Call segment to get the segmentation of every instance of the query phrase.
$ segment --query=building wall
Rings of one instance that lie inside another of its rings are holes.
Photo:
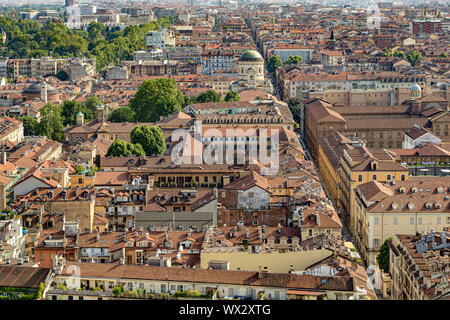
[[[445,227],[450,227],[450,212],[413,212],[409,213],[403,212],[396,212],[372,213],[367,212],[359,199],[357,197],[356,206],[356,239],[359,247],[364,258],[370,265],[375,263],[380,247],[387,238],[391,237],[395,234],[413,234],[425,232],[429,232],[431,229],[436,230],[441,230]],[[440,217],[440,223],[437,222]]]
[[[266,253],[259,253],[253,254],[245,252],[209,252],[201,251],[201,268],[206,269],[208,268],[208,262],[214,260],[229,261],[229,270],[237,270],[258,271],[260,266],[269,272],[282,273],[288,273],[291,268],[290,264],[294,270],[299,271],[305,270],[309,266],[321,260],[331,256],[332,252],[325,249],[319,249],[321,250],[304,251],[286,252],[282,253],[278,252]]]
[[[244,208],[257,209],[261,209],[268,208],[270,203],[270,193],[267,191],[257,186],[251,188],[244,191],[238,191],[238,208],[240,209]]]

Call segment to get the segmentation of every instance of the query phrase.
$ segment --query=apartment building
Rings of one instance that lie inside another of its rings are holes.
[[[369,264],[375,263],[380,247],[386,239],[396,234],[411,234],[427,232],[431,230],[440,230],[450,226],[449,197],[445,194],[450,186],[448,179],[443,177],[409,177],[407,181],[391,181],[391,183],[383,183],[375,180],[358,185],[355,189],[355,203],[356,207],[355,214],[355,233],[356,241],[364,257]]]
[[[146,36],[146,43],[147,47],[152,47],[164,49],[167,47],[171,46],[175,46],[175,39],[174,30],[173,30],[169,28],[162,28],[162,29],[155,31],[149,31],[147,35]]]
[[[24,132],[23,123],[18,120],[8,116],[3,116],[0,120],[0,141],[9,141],[17,143],[24,141]]]
[[[178,74],[181,64],[179,61],[158,60],[154,61],[143,61],[122,61],[120,65],[127,67],[129,76],[163,76],[168,75],[170,76]]]
[[[397,300],[447,300],[450,294],[450,289],[448,277],[450,273],[449,249],[450,247],[449,232],[445,230],[441,232],[432,230],[426,233],[416,234],[394,234],[391,241],[389,242],[390,252],[389,271],[391,275],[391,298]]]
[[[124,283],[124,289],[132,291],[141,289],[153,295],[166,294],[173,295],[175,291],[196,290],[203,294],[212,293],[213,299],[238,295],[254,300],[264,297],[269,300],[283,300],[290,299],[294,296],[301,299],[321,299],[338,300],[358,299],[366,300],[369,296],[366,290],[361,286],[355,285],[354,276],[348,274],[340,277],[272,273],[248,271],[210,270],[188,268],[178,268],[108,264],[71,263],[60,260],[55,263],[55,286],[50,288],[47,295],[48,299],[57,300],[92,299],[99,300],[116,298],[112,292],[117,283]],[[71,272],[77,268],[80,272],[80,281],[71,281]],[[104,288],[103,292],[93,295],[89,288],[100,287]],[[67,283],[68,290],[61,291],[56,288],[63,282]]]
[[[214,51],[210,50],[202,53],[201,57],[202,73],[203,75],[207,75],[227,73],[232,73],[235,68],[235,62],[234,64],[235,59],[233,54],[228,52]]]
[[[281,73],[278,79],[282,89],[284,97],[288,99],[301,95],[311,96],[308,95],[329,91],[342,91],[347,92],[351,90],[370,90],[375,90],[374,95],[378,89],[379,91],[392,90],[396,88],[409,88],[416,83],[423,87],[428,83],[425,75],[415,74],[410,75],[387,71],[377,72],[373,71],[364,73],[355,73],[341,72],[333,74],[320,73],[312,74],[308,74],[294,70],[293,72],[285,73]],[[363,98],[361,95],[359,98]]]

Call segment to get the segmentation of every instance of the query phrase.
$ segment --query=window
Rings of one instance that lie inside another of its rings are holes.
[[[441,217],[437,217],[437,224],[441,224]]]
[[[362,182],[363,178],[362,175],[358,175],[358,182]]]
[[[387,180],[391,180],[391,175],[389,173],[387,176]]]
[[[413,225],[414,223],[414,217],[411,217],[410,220],[410,224]]]
[[[375,238],[374,241],[374,247],[377,248],[379,247],[379,239]]]
[[[394,225],[398,225],[398,218],[396,217],[394,217]]]
[[[312,236],[312,229],[309,229],[309,236]]]
[[[377,179],[377,175],[373,175],[373,180],[376,181]]]
[[[421,226],[422,222],[422,217],[419,217],[418,220],[418,224],[420,224]]]
[[[375,217],[375,225],[378,225],[379,223],[379,218],[377,217]]]
[[[406,179],[406,177],[403,173],[401,176],[401,181],[405,181]]]

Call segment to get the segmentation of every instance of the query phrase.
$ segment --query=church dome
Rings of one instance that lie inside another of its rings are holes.
[[[264,60],[260,54],[260,53],[254,50],[248,50],[250,51],[246,51],[240,58],[239,61],[248,62],[264,62]]]
[[[421,89],[421,87],[416,83],[412,85],[410,89],[412,91],[420,91]]]
[[[23,94],[36,95],[40,95],[41,93],[41,86],[44,84],[46,86],[48,95],[57,94],[59,93],[54,87],[44,82],[38,82],[29,86],[23,90]]]

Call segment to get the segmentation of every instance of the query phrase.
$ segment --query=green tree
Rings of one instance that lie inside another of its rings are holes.
[[[296,123],[300,123],[301,119],[301,111],[302,101],[301,97],[298,96],[290,99],[289,98],[288,105],[289,109],[291,112],[293,116],[293,118]]]
[[[147,156],[158,155],[162,155],[165,151],[165,140],[161,128],[157,127],[153,127],[146,125],[136,126],[131,132],[130,136],[132,144],[140,144],[143,148]]]
[[[60,70],[56,75],[57,78],[62,81],[67,81],[69,78],[67,72],[63,70]]]
[[[379,254],[376,259],[381,270],[382,269],[385,273],[389,272],[390,251],[390,250],[388,242],[392,242],[392,237],[390,237],[385,240],[383,244],[380,248]]]
[[[106,154],[107,158],[109,156],[117,157],[130,156],[132,155],[137,156],[142,156],[146,155],[144,150],[140,144],[134,144],[119,139],[115,139],[108,149]]]
[[[55,105],[49,103],[40,110],[41,117],[40,120],[34,127],[34,131],[35,135],[39,135],[46,136],[50,139],[61,142],[63,138],[63,118],[61,114],[62,110],[61,106]]]
[[[393,54],[393,56],[403,58],[401,59],[405,59],[406,58],[406,54],[402,51],[395,51]]]
[[[97,110],[97,106],[102,105],[103,103],[101,99],[96,96],[91,96],[87,98],[83,104],[83,105],[89,112],[88,111],[89,116],[88,117],[85,113],[85,119],[89,121],[95,119]],[[92,116],[89,115],[93,114],[92,115]]]
[[[229,91],[225,97],[224,101],[228,102],[233,101],[240,101],[240,96],[238,92],[234,91]]]
[[[267,68],[270,73],[274,74],[277,68],[283,65],[281,58],[277,55],[275,53],[269,60],[267,64]]]
[[[448,58],[448,56],[446,52],[442,52],[444,53],[441,53],[440,57],[443,58]]]
[[[416,66],[422,58],[422,57],[421,53],[414,50],[413,50],[411,51],[410,51],[407,57],[407,59],[411,64],[411,66]]]
[[[287,64],[291,65],[295,65],[299,64],[303,62],[303,60],[301,56],[293,56],[291,55],[288,60],[286,60],[284,64],[287,65]]]
[[[196,97],[195,100],[198,103],[216,102],[220,102],[221,100],[221,99],[218,93],[217,93],[213,90],[207,90]]]
[[[112,112],[108,118],[108,121],[115,122],[134,122],[135,120],[135,112],[128,106],[126,107],[122,107],[117,109]]]
[[[23,116],[18,118],[18,120],[22,122],[24,127],[24,135],[27,136],[33,136],[34,134],[34,129],[38,122],[36,119],[36,118],[29,116]]]
[[[383,53],[383,56],[386,56],[391,57],[393,55],[390,49],[384,48],[382,49]]]
[[[82,165],[77,165],[75,169],[77,174],[81,174],[85,169]]]
[[[85,120],[87,120],[86,117],[87,119],[86,111],[80,103],[74,100],[67,100],[63,102],[62,106],[61,115],[63,119],[63,125],[67,126],[68,125],[74,125],[76,120],[76,116],[78,112],[82,112],[84,115]]]
[[[104,39],[104,35],[106,32],[106,28],[104,24],[96,22],[91,22],[88,26],[87,30],[89,39],[92,41],[96,41]]]
[[[165,117],[172,114],[176,111],[181,111],[181,107],[184,102],[184,96],[177,88],[175,80],[173,79],[159,78],[161,79],[156,79],[146,80],[140,85],[138,90],[134,97],[130,101],[130,107],[136,113],[136,118],[143,122],[155,122],[159,121],[161,116]]]

